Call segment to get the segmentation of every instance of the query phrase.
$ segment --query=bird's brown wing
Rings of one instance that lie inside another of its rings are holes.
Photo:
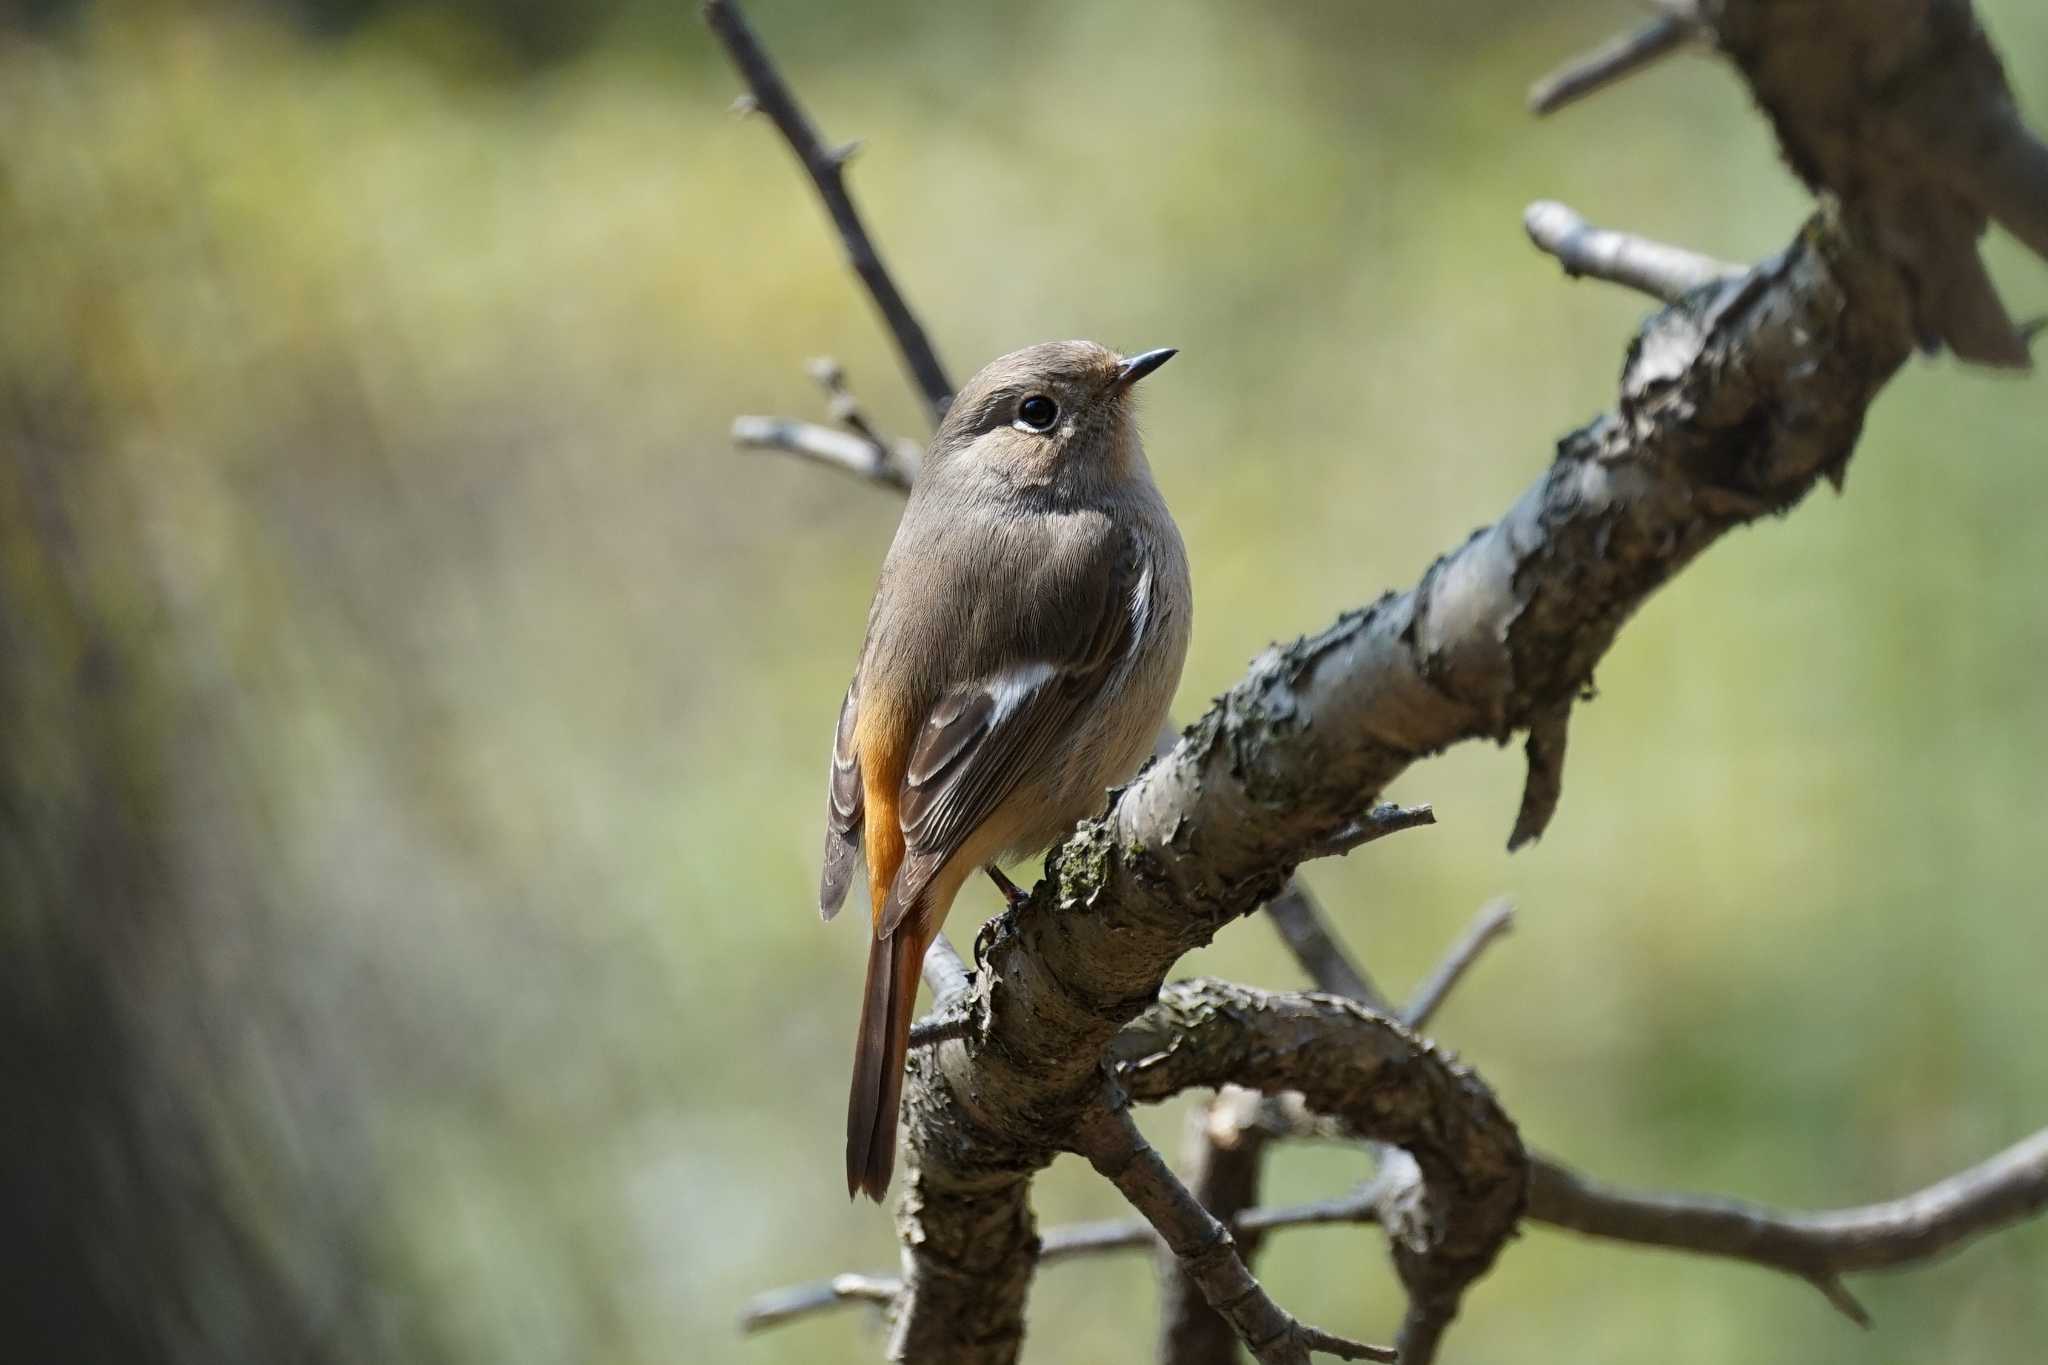
[[[819,904],[821,916],[829,921],[842,906],[861,855],[861,835],[865,816],[863,785],[858,753],[854,741],[858,709],[858,675],[848,686],[837,724],[828,789],[828,803]]]
[[[889,936],[917,903],[932,878],[1029,775],[1042,766],[1120,668],[1145,627],[1149,604],[1149,566],[1135,542],[1121,534],[1102,547],[1101,572],[1074,575],[1067,602],[1037,604],[1058,614],[1062,629],[1041,640],[1056,657],[1031,659],[947,690],[920,728],[907,769],[898,811],[907,851],[877,924],[878,936]]]

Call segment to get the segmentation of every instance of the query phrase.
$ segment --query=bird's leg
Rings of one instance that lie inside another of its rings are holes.
[[[1030,901],[1030,894],[1020,888],[993,864],[984,867],[987,874],[1002,894],[1006,903],[1005,911],[984,922],[974,941],[973,956],[977,972],[982,968],[986,953],[1004,929],[1010,916],[1023,908]]]
[[[1020,888],[1013,882],[994,864],[988,864],[984,870],[1004,897],[1007,909],[1013,911],[1019,910],[1030,900],[1030,894]]]

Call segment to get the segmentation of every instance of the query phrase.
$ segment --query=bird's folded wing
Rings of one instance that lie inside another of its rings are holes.
[[[1126,662],[1144,629],[1149,606],[1149,570],[1142,552],[1127,541],[1115,547],[1107,574],[1084,576],[1068,616],[1072,624],[1057,658],[1022,660],[991,676],[960,684],[946,692],[918,731],[898,809],[906,843],[905,859],[878,923],[878,933],[886,937],[901,923],[933,877],[1026,778],[1042,768]]]
[[[837,723],[830,774],[823,865],[820,889],[820,914],[829,921],[842,906],[861,855],[861,833],[864,820],[864,789],[854,737],[858,710],[858,675],[849,686]]]

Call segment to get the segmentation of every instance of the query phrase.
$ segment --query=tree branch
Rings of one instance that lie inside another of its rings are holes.
[[[1410,1365],[1425,1365],[1466,1284],[1489,1264],[1520,1210],[1523,1160],[1511,1126],[1479,1083],[1391,1024],[1337,1001],[1159,985],[1178,958],[1280,891],[1286,875],[1414,761],[1463,739],[1503,740],[1568,708],[1627,619],[1659,586],[1730,529],[1794,506],[1819,479],[1840,477],[1872,399],[1922,336],[1945,338],[1964,357],[2011,364],[2019,342],[1973,252],[1984,211],[1914,163],[1894,167],[1864,133],[1905,72],[1916,92],[1958,80],[1971,100],[2010,96],[1964,0],[1902,0],[1876,13],[1847,0],[1810,0],[1793,14],[1761,0],[1702,0],[1702,18],[1771,112],[1795,170],[1846,195],[1841,213],[1823,208],[1782,255],[1742,275],[1687,293],[1648,322],[1630,349],[1617,409],[1560,440],[1550,468],[1501,519],[1434,563],[1419,583],[1264,657],[1178,745],[1056,850],[1028,908],[1001,918],[974,992],[974,1028],[960,1041],[914,1054],[906,1096],[905,1279],[890,1352],[901,1359],[1013,1362],[1037,1243],[1027,1197],[1029,1180],[1075,1133],[1097,1099],[1099,1057],[1120,1026],[1146,1012],[1171,1042],[1125,1068],[1131,1086],[1245,1083],[1308,1092],[1310,1103],[1414,1154],[1426,1216],[1393,1242],[1412,1304],[1400,1340]],[[880,267],[844,196],[839,154],[825,154],[727,0],[713,0],[706,14],[816,183],[904,352]],[[1810,79],[1850,50],[1864,63],[1847,83]],[[1348,1107],[1387,1084],[1394,1098]],[[921,386],[937,411],[944,378]],[[1900,23],[1902,5],[1929,22]]]
[[[1189,1114],[1181,1165],[1186,1183],[1200,1204],[1225,1226],[1232,1228],[1239,1254],[1248,1271],[1254,1268],[1261,1241],[1259,1234],[1238,1230],[1237,1218],[1258,1204],[1264,1154],[1270,1136],[1262,1120],[1262,1108],[1280,1103],[1240,1087],[1228,1086]],[[1236,1365],[1238,1338],[1232,1326],[1211,1309],[1197,1284],[1180,1266],[1169,1250],[1160,1248],[1160,1328],[1157,1356],[1160,1365]]]
[[[1405,1026],[1418,1032],[1423,1029],[1466,972],[1491,943],[1511,930],[1514,917],[1514,902],[1498,897],[1482,907],[1464,934],[1401,1010],[1398,1017]]]
[[[1209,1306],[1229,1323],[1260,1365],[1307,1365],[1311,1350],[1349,1360],[1394,1361],[1394,1351],[1347,1340],[1304,1325],[1275,1303],[1239,1257],[1232,1234],[1192,1194],[1140,1132],[1122,1104],[1103,1101],[1085,1113],[1074,1128],[1074,1147],[1144,1215],[1188,1275],[1200,1288]]]
[[[1524,225],[1531,242],[1559,260],[1568,276],[1594,278],[1628,287],[1670,304],[1698,287],[1742,274],[1740,268],[1694,252],[1613,230],[1594,227],[1565,204],[1541,200],[1525,209]]]
[[[1311,1110],[1339,1117],[1355,1130],[1408,1152],[1424,1176],[1427,1230],[1414,1242],[1394,1241],[1394,1261],[1411,1301],[1398,1343],[1406,1362],[1428,1360],[1427,1342],[1454,1313],[1464,1286],[1487,1269],[1521,1213],[1524,1158],[1512,1124],[1476,1079],[1393,1022],[1346,1001],[1315,995],[1274,995],[1213,980],[1167,985],[1151,1008],[1118,1036],[1113,1052],[1119,1080],[1134,1100],[1157,1102],[1188,1088],[1237,1084],[1271,1094],[1298,1090]]]
[[[1620,35],[1536,82],[1528,92],[1528,106],[1533,113],[1544,116],[1644,69],[1698,38],[1698,24],[1676,13],[1665,12],[1628,33]]]
[[[904,492],[909,488],[915,465],[908,466],[887,447],[879,446],[855,434],[817,424],[789,418],[747,415],[734,418],[731,429],[732,440],[741,447],[782,451]]]
[[[811,180],[830,217],[851,266],[868,291],[895,342],[907,373],[926,401],[935,423],[943,415],[953,388],[919,319],[910,309],[883,262],[846,188],[844,169],[858,145],[827,146],[762,47],[734,0],[706,0],[702,13],[748,86],[752,106],[770,118]]]
[[[1932,1258],[1965,1241],[2048,1210],[2048,1128],[1980,1164],[1919,1191],[1894,1201],[1828,1212],[1782,1212],[1739,1201],[1706,1196],[1632,1191],[1606,1186],[1547,1159],[1531,1165],[1529,1216],[1586,1235],[1748,1261],[1805,1278],[1851,1319],[1868,1327],[1870,1317],[1839,1283],[1843,1273],[1902,1266]]]

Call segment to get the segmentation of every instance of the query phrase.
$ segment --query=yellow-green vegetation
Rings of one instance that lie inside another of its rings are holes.
[[[745,1295],[778,1282],[895,1263],[888,1217],[844,1200],[838,1137],[863,954],[859,912],[821,927],[812,907],[829,735],[897,500],[726,439],[736,412],[819,413],[802,360],[837,355],[878,420],[918,435],[919,410],[801,179],[767,126],[727,114],[737,86],[683,6],[621,4],[562,44],[509,37],[494,5],[216,5],[95,5],[0,34],[0,573],[6,988],[25,1011],[100,1008],[49,987],[57,943],[100,945],[137,1068],[182,1098],[209,1205],[315,1320],[327,1353],[348,1360],[817,1362],[880,1350],[857,1312],[740,1343],[731,1324]],[[1543,123],[1524,115],[1521,90],[1550,63],[1638,16],[1625,0],[1320,7],[1105,4],[859,7],[757,0],[752,16],[831,135],[866,140],[852,178],[879,240],[957,378],[1004,349],[1057,335],[1183,350],[1146,396],[1151,459],[1190,543],[1199,609],[1179,713],[1191,718],[1260,651],[1416,575],[1541,472],[1555,438],[1606,405],[1642,300],[1561,277],[1521,239],[1531,198],[1735,260],[1776,251],[1807,208],[1735,77],[1710,59],[1684,59]],[[1404,990],[1488,895],[1513,894],[1521,919],[1440,1016],[1439,1035],[1489,1078],[1530,1142],[1607,1178],[1819,1205],[1889,1196],[1980,1158],[2048,1119],[2048,919],[2039,902],[2048,647],[2048,396],[1941,360],[1913,365],[1879,401],[1846,491],[1715,549],[1627,628],[1575,723],[1564,806],[1542,844],[1508,859],[1520,755],[1473,747],[1416,768],[1393,796],[1434,802],[1439,820],[1311,875],[1380,981]],[[2048,1228],[2030,1226],[1918,1271],[1858,1284],[1879,1329],[1859,1335],[1805,1287],[1755,1270],[1526,1235],[1471,1297],[1453,1353],[1484,1360],[2022,1361],[2048,1343]],[[1131,1360],[1149,1351],[1151,1268],[1133,1256],[1046,1270],[1034,1292],[1029,1360]],[[1262,1261],[1283,1304],[1333,1331],[1384,1337],[1400,1303],[1376,1233],[1326,1228],[1273,1238]],[[2022,0],[1979,3],[2024,103],[2048,112],[2048,11]],[[1278,988],[1299,980],[1256,920],[1232,927],[1185,968]],[[1273,1159],[1275,1199],[1331,1194],[1365,1173],[1358,1154],[1316,1147]],[[1115,1192],[1071,1160],[1040,1182],[1043,1220],[1116,1213]],[[2048,273],[2003,242],[1992,261],[2019,311],[2048,311]],[[186,1319],[192,1340],[241,1331],[217,1294]],[[1170,1148],[1179,1111],[1146,1118]]]

